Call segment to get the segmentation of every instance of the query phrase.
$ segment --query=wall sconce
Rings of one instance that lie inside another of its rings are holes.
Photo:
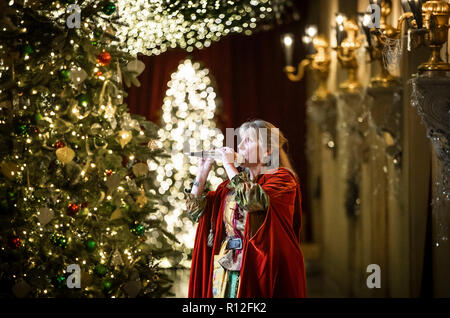
[[[348,78],[339,87],[342,91],[352,92],[360,89],[361,85],[358,80],[357,75],[358,67],[356,54],[362,44],[359,34],[359,27],[353,19],[347,19],[343,14],[336,14],[336,37],[337,47],[333,48],[337,53],[338,59],[342,67],[348,70]]]
[[[317,35],[317,27],[312,25],[306,27],[305,34],[302,39],[308,51],[307,57],[298,64],[297,70],[292,64],[292,59],[294,38],[292,34],[287,34],[282,36],[282,42],[286,57],[286,62],[287,66],[283,69],[289,80],[294,82],[299,81],[303,78],[305,69],[308,66],[312,71],[319,84],[312,97],[313,100],[322,100],[327,98],[330,93],[327,88],[327,82],[331,60],[328,53],[328,49],[329,45],[325,38]]]
[[[397,34],[397,29],[387,23],[387,17],[391,14],[392,6],[392,0],[370,0],[370,3],[378,5],[381,9],[380,13],[380,29],[369,27],[372,17],[370,13],[363,13],[358,15],[358,23],[362,31],[363,30],[367,40],[368,45],[367,49],[369,53],[370,59],[373,62],[377,62],[379,66],[379,71],[370,80],[370,87],[389,87],[396,83],[397,79],[389,73],[387,66],[383,61],[383,53],[386,43],[386,37],[395,37]]]
[[[450,64],[443,61],[440,54],[442,47],[448,40],[449,19],[450,15],[450,5],[445,1],[426,1],[422,6],[423,28],[429,31],[425,35],[425,42],[430,48],[432,52],[430,59],[419,66],[419,73],[432,72],[445,72],[450,70]]]
[[[450,15],[450,5],[445,1],[403,0],[401,0],[402,7],[405,12],[400,18],[398,24],[397,31],[390,36],[398,39],[402,33],[402,27],[404,19],[408,21],[410,30],[414,28],[414,31],[419,36],[415,36],[419,43],[422,42],[422,38],[430,48],[432,52],[431,56],[428,61],[420,65],[418,69],[420,74],[436,75],[442,72],[450,71],[450,64],[445,62],[441,59],[440,52],[443,45],[448,41],[448,30],[449,26],[448,22]],[[408,49],[410,50],[411,45],[408,45]]]

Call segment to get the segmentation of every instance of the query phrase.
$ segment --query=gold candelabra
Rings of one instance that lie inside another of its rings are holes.
[[[346,19],[339,15],[337,18],[338,27],[336,31],[338,33],[344,31],[347,36],[340,44],[338,39],[338,46],[332,49],[336,50],[338,59],[342,67],[348,71],[348,75],[347,80],[340,84],[339,88],[346,92],[353,92],[359,90],[361,87],[357,74],[358,70],[357,52],[361,47],[362,41],[359,35],[359,28],[354,19]]]
[[[423,27],[428,31],[425,35],[425,42],[430,48],[432,52],[429,60],[419,66],[419,73],[432,72],[445,72],[450,70],[450,64],[443,61],[440,54],[442,47],[448,40],[448,35],[450,11],[450,5],[445,1],[428,1],[422,4],[422,9]]]
[[[297,69],[293,65],[288,65],[283,69],[289,80],[296,82],[302,80],[306,68],[309,67],[313,73],[318,82],[318,86],[314,92],[312,98],[314,100],[322,100],[327,98],[330,93],[327,87],[327,82],[331,60],[328,53],[329,44],[323,36],[314,36],[312,40],[312,44],[316,52],[315,54],[310,54],[303,60],[299,63]]]
[[[370,56],[372,61],[377,62],[379,66],[378,71],[370,80],[370,87],[389,87],[398,82],[396,78],[390,74],[383,62],[383,52],[386,42],[386,37],[397,37],[399,33],[397,29],[387,23],[387,19],[391,13],[392,9],[392,2],[389,0],[376,1],[380,8],[380,25],[379,29],[375,28],[370,28],[368,37]],[[366,25],[365,21],[363,21],[364,28]]]
[[[436,75],[442,72],[450,71],[450,64],[443,61],[440,54],[441,49],[448,39],[448,35],[450,12],[450,6],[447,1],[426,1],[421,6],[413,5],[414,0],[402,1],[403,8],[406,12],[399,18],[397,28],[390,30],[384,36],[399,39],[403,32],[403,27],[404,21],[410,21],[410,28],[416,30],[417,34],[415,38],[418,47],[423,41],[431,50],[431,55],[428,61],[420,65],[418,69],[420,74]]]

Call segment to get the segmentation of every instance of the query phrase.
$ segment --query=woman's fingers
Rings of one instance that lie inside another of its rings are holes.
[[[234,162],[235,152],[232,148],[228,147],[223,147],[219,149],[222,155],[222,159],[223,163],[232,163]]]

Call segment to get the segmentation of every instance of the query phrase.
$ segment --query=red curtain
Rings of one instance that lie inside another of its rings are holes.
[[[280,26],[267,31],[261,31],[251,36],[239,35],[230,35],[213,44],[208,48],[190,53],[180,50],[171,50],[157,56],[138,56],[145,63],[146,68],[139,78],[141,84],[141,88],[133,87],[128,90],[127,102],[132,113],[139,114],[158,124],[161,116],[161,108],[170,76],[176,70],[179,63],[188,56],[210,70],[210,74],[213,78],[216,94],[221,101],[220,110],[217,114],[218,125],[224,132],[227,127],[237,127],[247,120],[259,118],[270,122],[280,129],[289,140],[289,152],[293,165],[300,177],[303,196],[303,209],[305,218],[303,239],[308,240],[310,226],[308,217],[309,205],[306,199],[307,183],[306,179],[305,132],[305,104],[306,100],[305,89],[305,81],[293,83],[288,80],[283,71],[285,61],[280,39],[282,34],[287,31],[296,33],[297,41],[295,48],[296,53],[294,61],[298,61],[304,57],[304,50],[299,43],[300,35],[304,28],[303,22],[299,21],[284,26]]]

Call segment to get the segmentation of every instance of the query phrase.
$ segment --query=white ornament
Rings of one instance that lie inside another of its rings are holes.
[[[80,84],[87,78],[87,74],[83,69],[79,68],[77,69],[73,69],[71,70],[69,75],[71,80],[74,84]]]
[[[59,161],[60,161],[64,164],[66,164],[72,161],[75,156],[75,153],[71,148],[67,147],[63,147],[56,150],[56,155]]]
[[[54,217],[54,213],[52,209],[45,207],[41,208],[40,208],[38,212],[38,218],[41,225],[43,226],[49,223],[53,218]]]
[[[139,76],[144,70],[145,68],[145,64],[141,61],[136,59],[128,63],[126,67],[128,71],[135,73],[135,76]]]

